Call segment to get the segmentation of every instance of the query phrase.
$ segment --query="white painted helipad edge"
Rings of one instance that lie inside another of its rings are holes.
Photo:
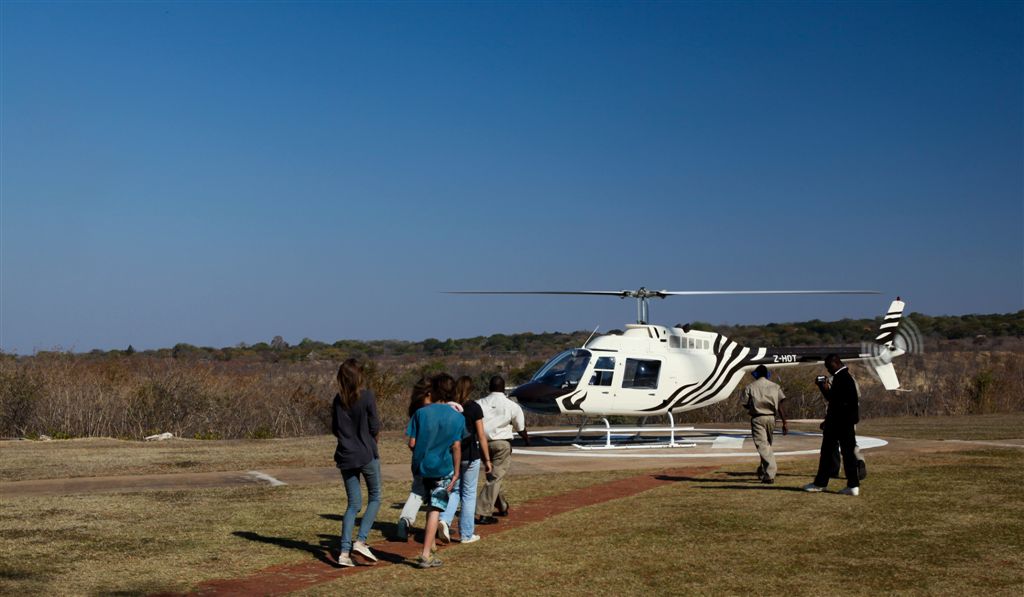
[[[694,454],[675,453],[671,454],[656,454],[642,453],[616,454],[605,451],[600,453],[574,451],[543,451],[513,448],[513,454],[525,455],[594,458],[673,458],[677,459],[698,458],[733,458],[758,456],[757,452],[708,453]],[[882,447],[888,444],[887,440],[866,436],[856,436],[858,449],[865,450]],[[790,456],[820,454],[820,449],[775,452],[775,456]],[[822,436],[820,433],[791,432],[790,435]],[[724,431],[728,433],[736,433],[736,429],[724,430],[701,429],[697,431]],[[686,439],[677,437],[677,441],[686,441]],[[539,435],[543,432],[538,432],[530,435]]]

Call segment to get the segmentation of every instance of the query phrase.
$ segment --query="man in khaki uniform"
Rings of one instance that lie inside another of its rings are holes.
[[[752,374],[755,380],[743,390],[743,403],[751,417],[751,429],[754,444],[760,456],[760,465],[757,472],[762,483],[769,484],[774,483],[777,467],[772,447],[775,419],[777,414],[782,419],[783,436],[788,433],[787,423],[782,406],[785,396],[780,386],[770,380],[770,373],[764,365],[759,365]]]
[[[524,414],[519,404],[507,398],[505,394],[505,382],[501,376],[493,376],[490,381],[489,386],[490,394],[476,401],[483,413],[483,422],[493,468],[486,476],[486,480],[477,497],[476,513],[477,517],[475,523],[479,525],[495,524],[499,521],[494,517],[496,507],[498,516],[508,516],[509,504],[502,490],[502,481],[511,468],[511,460],[513,432],[518,433],[523,440],[525,445],[529,445],[529,438],[525,425]]]

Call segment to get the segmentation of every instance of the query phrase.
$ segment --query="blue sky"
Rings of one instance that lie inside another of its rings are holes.
[[[1019,3],[4,3],[0,6],[0,217],[0,347],[9,351],[169,346],[179,342],[218,346],[267,340],[459,337],[492,333],[620,327],[634,317],[633,304],[612,299],[553,297],[456,297],[439,293],[451,289],[709,289],[872,288],[883,297],[803,298],[678,298],[652,304],[652,320],[668,324],[693,320],[734,323],[874,316],[898,293],[913,310],[937,315],[1024,309],[1024,6]]]

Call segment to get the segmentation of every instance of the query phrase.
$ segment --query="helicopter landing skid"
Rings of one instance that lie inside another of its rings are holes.
[[[641,426],[634,429],[620,429],[619,431],[635,432],[634,435],[625,437],[638,443],[612,444],[612,431],[611,426],[607,418],[602,418],[605,428],[605,439],[603,445],[589,445],[581,443],[581,436],[587,421],[583,421],[578,430],[572,445],[576,448],[582,450],[643,449],[686,448],[696,447],[696,443],[688,442],[682,443],[676,442],[675,433],[677,429],[675,425],[673,415],[669,411],[668,415],[670,424],[669,428],[670,438],[668,442],[644,442],[641,433],[647,430]],[[693,426],[679,429],[682,430],[694,430]]]

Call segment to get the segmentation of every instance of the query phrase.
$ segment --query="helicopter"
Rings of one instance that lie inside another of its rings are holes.
[[[581,415],[584,419],[617,415],[643,417],[667,415],[674,431],[674,414],[706,407],[728,398],[746,373],[761,365],[776,368],[823,362],[827,355],[835,353],[845,362],[868,362],[887,391],[902,389],[891,362],[907,351],[897,340],[905,304],[899,296],[891,302],[875,338],[858,346],[839,346],[772,348],[745,347],[719,333],[694,330],[689,324],[670,327],[648,323],[649,301],[674,296],[816,294],[881,294],[870,290],[795,290],[683,291],[652,290],[642,287],[636,290],[606,291],[457,291],[450,294],[577,295],[612,296],[637,299],[637,322],[627,325],[621,334],[593,335],[580,347],[566,350],[549,359],[527,383],[517,386],[510,394],[527,410],[543,414]]]

